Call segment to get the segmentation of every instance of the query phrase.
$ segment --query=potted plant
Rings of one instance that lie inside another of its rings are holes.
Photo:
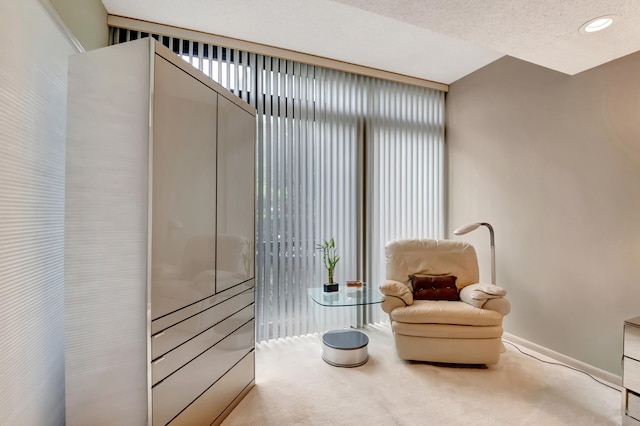
[[[324,240],[322,244],[317,244],[316,249],[322,252],[324,266],[327,270],[328,276],[327,284],[326,282],[323,287],[325,292],[333,292],[338,290],[338,284],[334,282],[333,278],[336,265],[340,259],[335,246],[335,242],[332,237],[329,241]]]

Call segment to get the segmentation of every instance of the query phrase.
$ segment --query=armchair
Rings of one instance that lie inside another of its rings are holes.
[[[389,315],[397,353],[401,359],[434,362],[470,364],[493,364],[498,362],[502,346],[501,339],[503,333],[502,320],[510,311],[509,301],[504,297],[507,291],[495,285],[478,283],[479,278],[478,265],[475,249],[468,243],[444,240],[415,239],[390,241],[386,246],[386,280],[380,287],[380,291],[386,296],[380,307]],[[461,300],[432,300],[415,298],[410,276],[457,277],[453,279]]]

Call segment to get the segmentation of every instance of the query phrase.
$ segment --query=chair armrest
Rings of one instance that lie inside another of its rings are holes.
[[[397,281],[391,280],[387,280],[382,284],[380,286],[380,292],[386,296],[393,296],[402,299],[406,305],[411,305],[413,302],[413,295],[409,287],[403,283]]]
[[[403,308],[407,306],[403,300],[397,297],[393,296],[385,296],[385,297],[380,306],[383,311],[388,314],[391,314],[392,311],[397,308]]]
[[[397,307],[406,306],[413,304],[413,295],[408,286],[400,282],[391,280],[388,280],[379,286],[380,292],[386,297],[382,304],[382,308],[387,314]]]
[[[500,313],[503,317],[507,315],[510,311],[510,302],[505,297],[496,298],[487,300],[485,304],[483,305],[482,309],[486,309],[495,311]]]
[[[479,308],[484,308],[487,302],[491,300],[504,298],[507,292],[504,288],[491,284],[476,283],[466,286],[460,290],[460,299],[466,303]],[[498,306],[500,303],[492,305]],[[508,314],[510,308],[506,310]]]

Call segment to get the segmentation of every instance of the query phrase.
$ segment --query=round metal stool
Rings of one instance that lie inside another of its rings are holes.
[[[356,367],[362,365],[367,362],[368,358],[367,346],[369,341],[368,337],[362,332],[353,330],[335,330],[327,332],[322,336],[323,350],[323,360],[329,364],[340,367]]]

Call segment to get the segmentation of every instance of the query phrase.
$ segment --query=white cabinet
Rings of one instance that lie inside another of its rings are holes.
[[[65,221],[65,287],[66,417],[68,425],[219,424],[254,384],[255,166],[255,111],[152,39],[144,39],[72,56],[69,66],[68,127]]]
[[[632,319],[625,321],[624,325],[623,342],[623,377],[622,400],[622,423],[625,425],[640,425],[640,316]]]
[[[217,216],[217,255],[219,276],[216,281],[216,290],[221,292],[236,284],[238,273],[241,277],[254,276],[254,259],[247,254],[255,252],[254,241],[255,227],[246,225],[254,222],[255,210],[246,208],[247,205],[254,203],[256,182],[254,175],[245,173],[248,168],[254,169],[255,135],[255,119],[246,114],[237,114],[235,105],[228,99],[220,97],[218,107],[218,154],[223,161],[218,162],[218,175],[219,182],[217,196],[218,203]]]

